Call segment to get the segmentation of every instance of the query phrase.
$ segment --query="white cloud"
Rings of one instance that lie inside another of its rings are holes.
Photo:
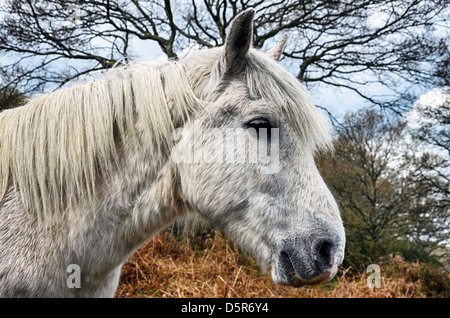
[[[444,89],[435,88],[420,97],[416,103],[413,106],[410,112],[406,115],[408,126],[412,129],[416,129],[420,127],[424,124],[430,121],[431,119],[424,118],[421,114],[421,110],[426,109],[432,109],[437,108],[442,106],[449,97],[448,93],[445,93]]]

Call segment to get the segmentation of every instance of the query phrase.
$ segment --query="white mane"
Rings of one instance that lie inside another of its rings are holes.
[[[155,160],[168,153],[171,146],[171,135],[175,124],[181,124],[198,106],[198,102],[188,84],[183,67],[175,62],[158,63],[141,63],[111,70],[101,79],[63,89],[31,99],[25,106],[5,111],[0,114],[0,202],[11,184],[20,191],[21,197],[27,210],[42,211],[43,216],[59,211],[85,200],[94,198],[99,176],[105,176],[114,166],[118,158],[118,143],[147,147],[154,156],[150,160]]]

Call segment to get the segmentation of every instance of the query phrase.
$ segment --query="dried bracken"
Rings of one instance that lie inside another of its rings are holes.
[[[241,298],[272,298],[277,297],[292,298],[407,298],[446,297],[445,290],[440,293],[431,291],[423,274],[424,270],[419,263],[407,262],[398,256],[379,263],[381,270],[381,288],[371,288],[366,284],[371,272],[356,273],[351,268],[341,269],[336,278],[330,282],[317,286],[295,288],[276,285],[267,274],[262,273],[253,260],[241,253],[235,245],[228,240],[218,231],[202,231],[189,235],[174,235],[169,229],[149,241],[139,249],[123,268],[121,281],[115,297],[159,297],[222,298],[226,297]],[[450,287],[450,275],[445,273],[435,273],[442,282]]]

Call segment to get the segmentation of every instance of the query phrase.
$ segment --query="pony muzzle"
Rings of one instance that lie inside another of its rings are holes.
[[[343,259],[343,254],[344,246],[339,240],[326,237],[320,237],[312,240],[290,239],[284,241],[278,253],[275,252],[272,269],[272,277],[276,283],[296,287],[307,285],[313,285],[325,282],[331,280],[337,272],[337,269]]]

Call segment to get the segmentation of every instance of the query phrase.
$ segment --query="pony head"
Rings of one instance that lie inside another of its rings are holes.
[[[228,236],[257,260],[263,269],[271,268],[271,275],[275,282],[286,285],[299,286],[318,283],[329,280],[335,275],[344,255],[345,235],[341,217],[334,199],[317,170],[314,160],[314,153],[331,148],[331,136],[328,123],[313,105],[309,96],[302,84],[278,63],[286,37],[273,49],[264,53],[252,48],[252,31],[254,10],[250,9],[239,14],[232,22],[224,46],[194,53],[182,61],[190,84],[195,94],[204,104],[204,111],[175,131],[173,138],[175,142],[171,156],[179,175],[181,192],[190,207],[224,231]]]

